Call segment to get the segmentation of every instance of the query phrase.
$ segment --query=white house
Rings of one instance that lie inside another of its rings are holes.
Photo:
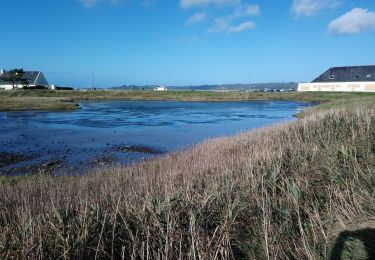
[[[334,67],[329,69],[322,74],[311,83],[302,83],[298,84],[298,91],[325,91],[348,92],[375,92],[375,65],[368,66],[360,66],[338,67]]]
[[[159,85],[161,86],[156,86],[154,89],[154,91],[167,91],[167,87],[165,86],[163,86]]]
[[[42,86],[50,88],[51,87],[41,71],[23,71],[22,76],[21,78],[22,82],[16,83],[15,82],[14,89],[19,89],[24,87],[28,87],[32,88],[38,86]],[[0,89],[11,90],[13,89],[13,83],[5,80],[2,80],[1,77],[5,77],[10,76],[9,72],[8,72],[4,70],[0,70]]]

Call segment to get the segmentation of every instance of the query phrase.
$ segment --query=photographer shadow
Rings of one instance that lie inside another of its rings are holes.
[[[371,228],[364,228],[366,229],[361,229],[353,231],[345,231],[341,232],[336,240],[335,244],[332,250],[330,260],[341,260],[343,256],[344,251],[347,250],[347,244],[354,240],[358,240],[362,242],[365,253],[367,253],[367,258],[362,259],[375,259],[375,229]],[[360,252],[354,252],[355,254]]]

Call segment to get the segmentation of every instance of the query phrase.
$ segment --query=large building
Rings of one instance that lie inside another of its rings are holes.
[[[11,82],[6,80],[11,76],[10,72],[4,71],[5,70],[0,70],[0,89],[10,90],[14,89],[18,89],[22,88],[27,87],[31,88],[41,86],[50,88],[51,87],[48,82],[41,71],[22,71],[21,74],[22,72],[20,79],[16,82]]]
[[[298,86],[298,91],[325,91],[348,92],[375,92],[375,65],[368,66],[360,66],[338,67],[334,67],[329,69],[322,74],[311,83],[300,83]]]

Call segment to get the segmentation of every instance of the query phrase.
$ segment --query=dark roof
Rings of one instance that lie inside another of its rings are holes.
[[[331,68],[326,71],[313,81],[314,83],[317,82],[350,82],[371,81],[375,81],[375,65],[370,65],[368,66],[359,66],[339,67],[335,67]]]
[[[36,80],[38,76],[39,72],[37,71],[25,71],[22,77],[22,79],[23,79],[29,82],[29,84],[34,84],[34,83]]]
[[[42,72],[36,71],[23,71],[23,74],[21,79],[29,83],[27,84],[33,85],[37,85],[39,84],[44,85],[48,85],[48,82],[46,81],[44,76]],[[9,72],[4,72],[3,76],[9,76]],[[6,83],[8,82],[2,81],[0,78],[0,83]]]

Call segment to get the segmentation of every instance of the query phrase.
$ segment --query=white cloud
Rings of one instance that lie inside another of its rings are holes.
[[[214,5],[218,6],[223,5],[236,5],[241,3],[241,0],[180,0],[180,5],[182,8],[201,7],[205,7],[210,5]]]
[[[253,29],[255,27],[255,23],[251,21],[248,21],[244,22],[236,26],[232,26],[228,28],[228,32],[232,32],[237,33],[249,30],[249,29]]]
[[[339,1],[337,0],[293,0],[293,5],[291,10],[293,14],[297,17],[306,16],[312,16],[316,15],[321,11],[325,9],[332,8],[333,8],[339,5]]]
[[[336,34],[358,34],[366,31],[375,30],[375,12],[370,11],[367,9],[359,8],[355,8],[347,13],[339,17],[331,22],[328,27],[330,32]]]
[[[186,23],[184,23],[188,26],[195,25],[193,24],[199,23],[205,21],[206,17],[206,14],[202,12],[198,12],[196,13],[187,19]]]
[[[227,16],[221,17],[215,19],[213,25],[206,31],[210,33],[231,32],[242,32],[251,29],[255,27],[255,23],[251,21],[246,21],[236,26],[231,25],[236,21],[242,18],[246,17],[255,16],[260,14],[260,10],[259,5],[249,5],[243,4],[245,5],[239,5],[233,12],[233,13]]]
[[[101,3],[109,3],[113,5],[117,5],[118,4],[120,0],[79,0],[79,2],[81,2],[85,8],[92,8],[96,6]]]
[[[213,24],[208,30],[209,33],[217,33],[227,31],[230,26],[230,22],[227,18],[223,17],[221,18],[217,18],[215,19]]]
[[[246,4],[238,7],[235,11],[233,15],[236,19],[237,18],[248,16],[255,16],[260,14],[260,10],[259,5],[250,5],[252,4],[246,5]]]
[[[87,8],[91,8],[97,5],[99,1],[100,0],[80,0],[80,1],[86,9]]]
[[[141,0],[141,6],[147,8],[149,8],[154,6],[158,3],[157,2],[156,0]]]

